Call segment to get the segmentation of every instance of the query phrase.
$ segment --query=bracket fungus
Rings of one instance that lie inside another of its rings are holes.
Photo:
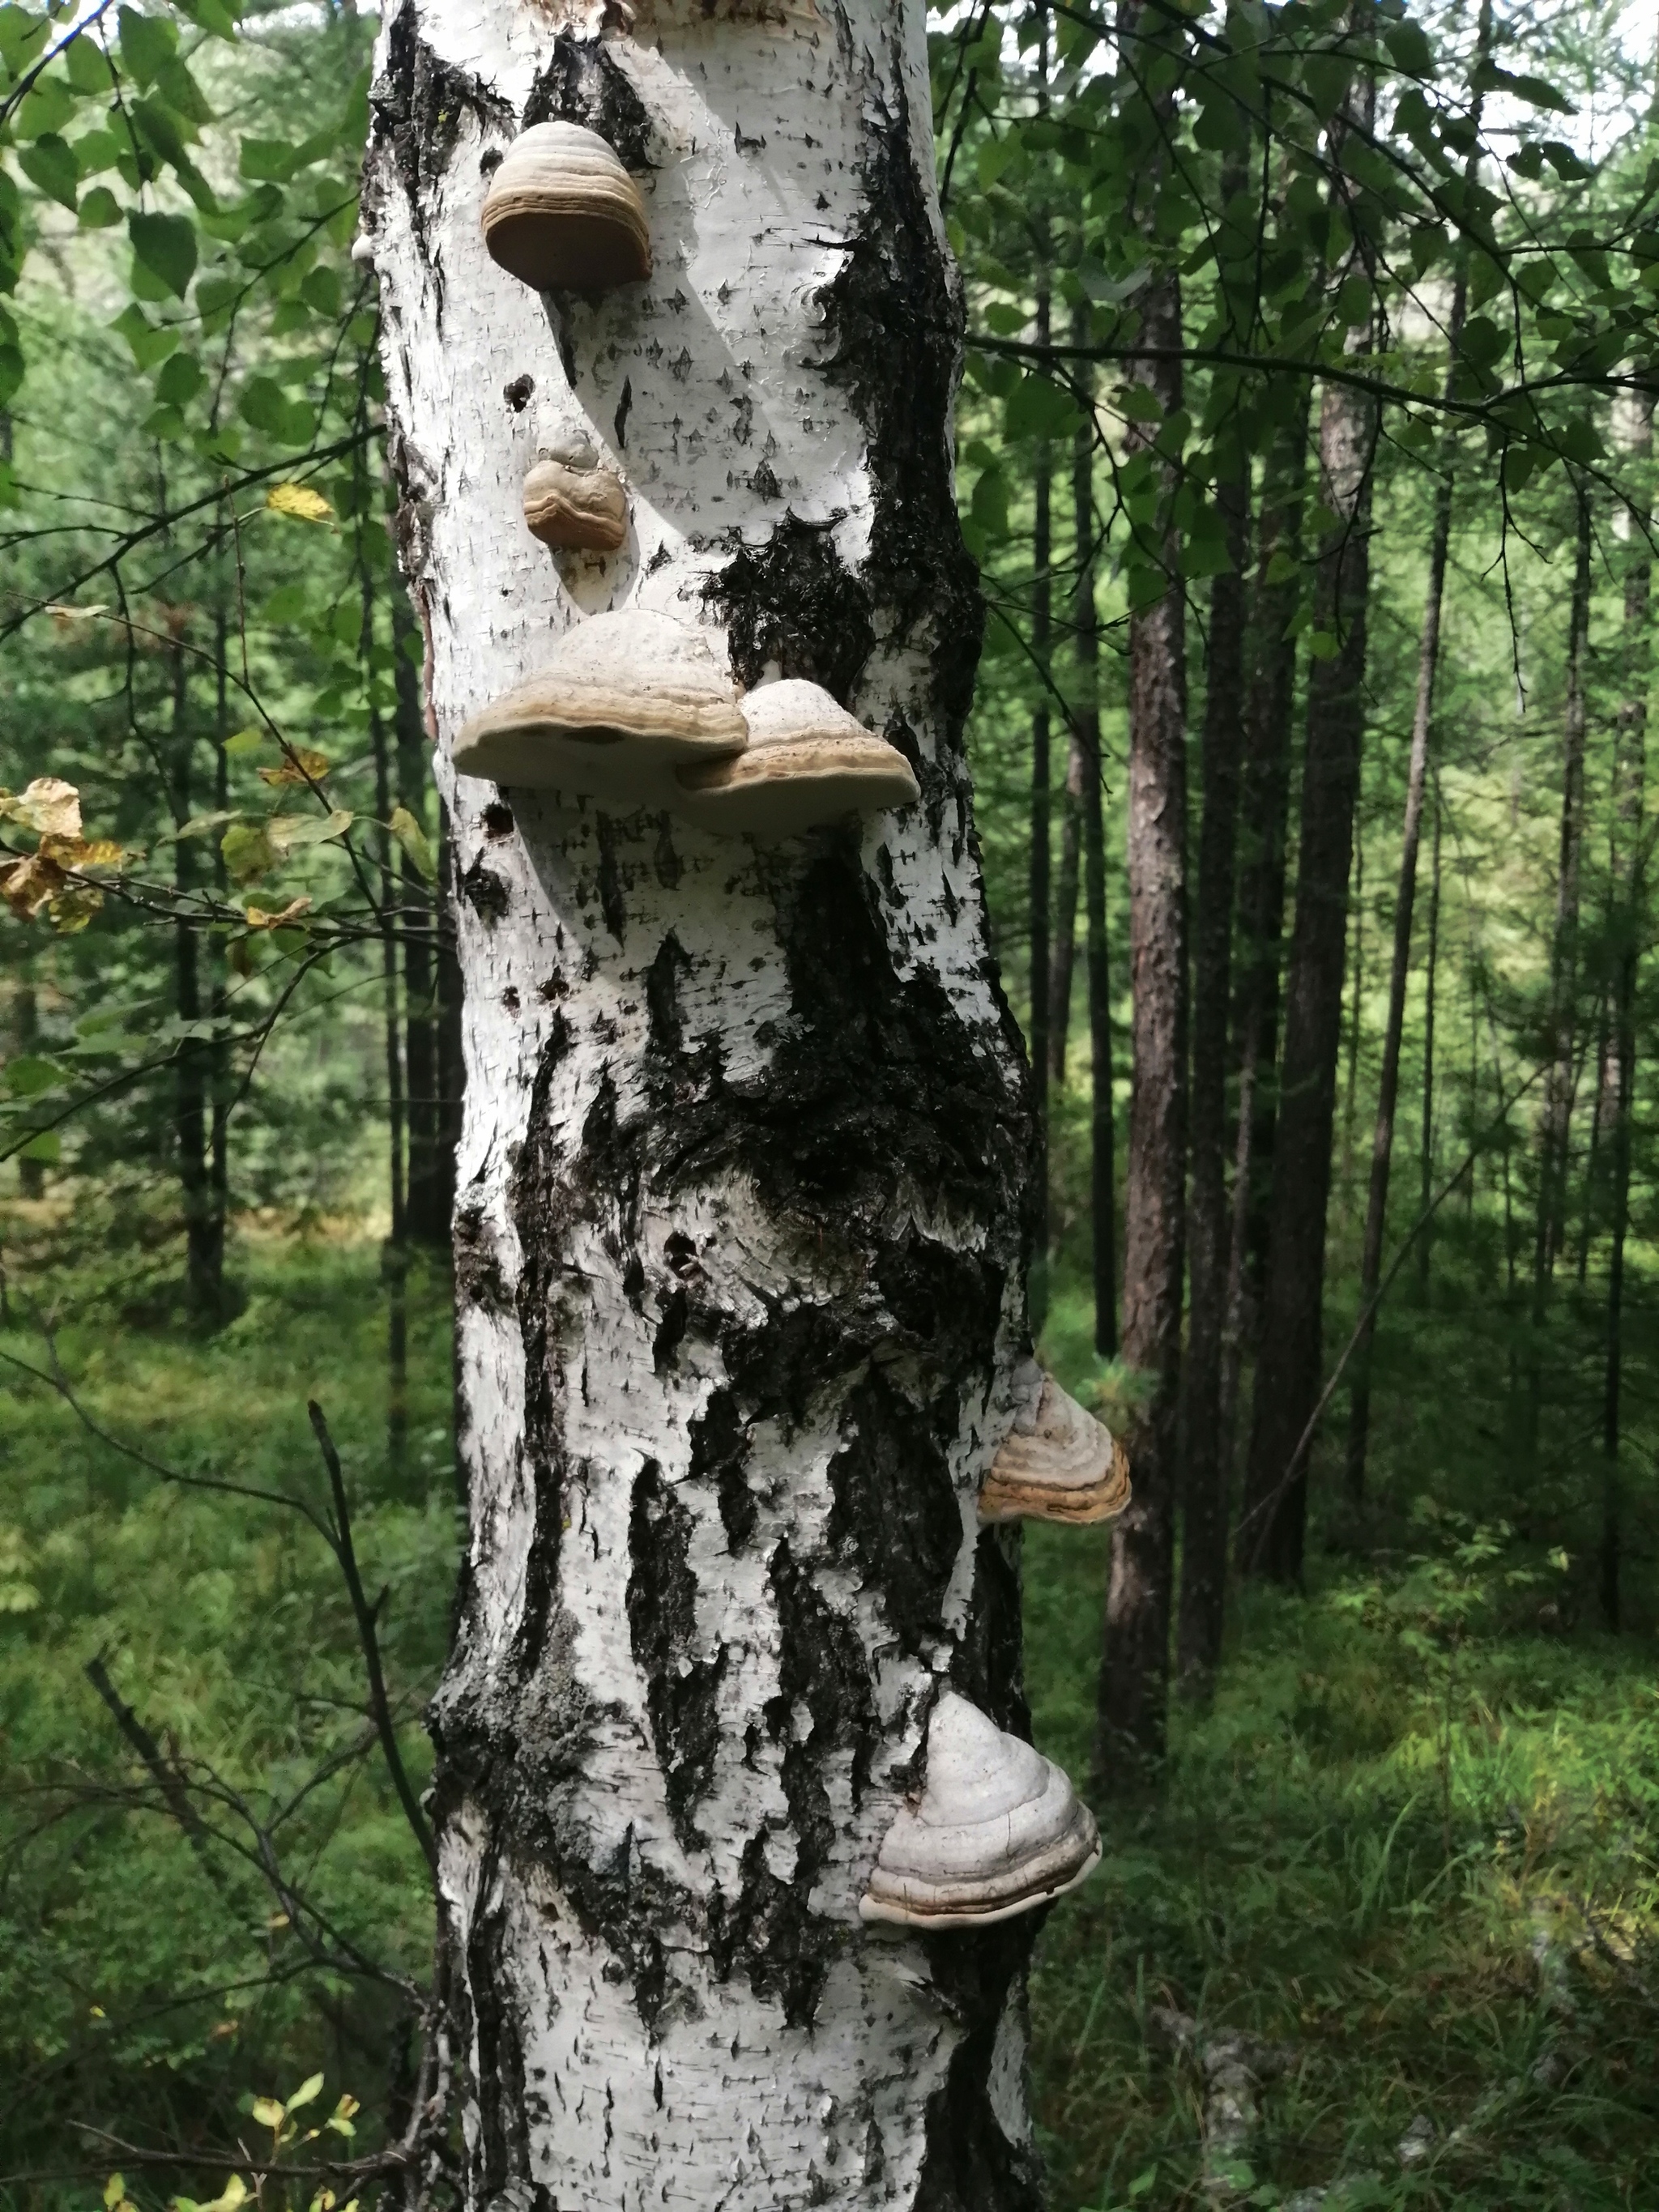
[[[554,549],[605,552],[619,550],[628,536],[628,495],[620,477],[601,464],[592,441],[578,435],[539,449],[537,461],[526,475],[523,487],[523,510],[527,528],[543,543]]]
[[[638,187],[605,139],[582,125],[558,121],[534,125],[514,139],[492,176],[480,218],[487,249],[498,264],[537,289],[599,293],[649,276],[652,263],[647,210]]]
[[[925,1788],[900,1813],[884,1839],[860,1908],[862,1920],[926,1929],[982,1926],[1037,1908],[1082,1883],[1102,1856],[1096,1823],[1061,1770],[954,1692],[945,1692],[933,1711],[927,1731]]]
[[[741,705],[749,741],[745,750],[726,760],[683,768],[677,774],[679,811],[708,829],[730,834],[749,832],[766,840],[787,836],[853,812],[871,813],[911,803],[919,796],[916,779],[903,756],[884,738],[865,728],[817,684],[787,678],[748,692]]]
[[[670,772],[674,764],[720,757],[742,749],[745,732],[734,691],[702,632],[662,613],[629,608],[597,615],[564,633],[544,669],[469,720],[455,740],[453,757],[457,772],[503,785],[553,789],[626,809],[668,805],[674,798]]]
[[[1109,1431],[1044,1373],[1033,1406],[1017,1423],[995,1456],[980,1492],[979,1511],[984,1522],[1002,1522],[1024,1518],[1085,1525],[1116,1517],[1130,1502],[1131,1485],[1127,1455]]]

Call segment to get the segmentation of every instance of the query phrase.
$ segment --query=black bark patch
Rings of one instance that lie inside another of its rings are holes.
[[[878,1596],[887,1619],[908,1650],[915,1651],[926,1636],[942,1630],[942,1602],[963,1540],[962,1517],[938,1421],[915,1407],[878,1373],[849,1396],[842,1424],[846,1442],[830,1462],[829,1475],[833,1501],[825,1534],[833,1549],[855,1561],[864,1584]],[[955,1428],[955,1406],[950,1401],[945,1435]]]
[[[423,193],[447,172],[467,115],[474,116],[485,129],[512,130],[512,108],[481,80],[441,60],[418,36],[416,0],[402,0],[387,32],[386,65],[370,89],[371,126],[369,155],[366,166],[364,203],[371,225],[379,204],[380,179],[387,157],[406,194],[418,235],[425,240]]]
[[[597,818],[598,878],[601,908],[607,929],[620,946],[624,942],[627,922],[627,910],[617,861],[616,826],[611,816],[601,812]]]
[[[822,295],[831,353],[825,374],[848,392],[867,434],[867,463],[876,495],[866,575],[876,602],[896,617],[883,632],[896,646],[925,623],[932,629],[934,694],[947,724],[944,742],[955,749],[972,699],[983,620],[976,567],[961,538],[946,428],[952,418],[963,322],[960,295],[932,225],[914,157],[908,103],[902,98],[867,131],[865,168],[866,210],[841,270]]]
[[[647,1049],[661,1060],[671,1061],[681,1052],[684,1032],[679,996],[680,980],[690,972],[690,962],[672,929],[665,937],[644,977],[647,1014]]]
[[[703,1412],[690,1424],[690,1476],[714,1485],[730,1553],[735,1557],[750,1541],[758,1517],[758,1506],[747,1486],[748,1432],[734,1391],[719,1389],[712,1393]]]
[[[816,681],[844,704],[848,701],[876,642],[869,589],[843,562],[834,544],[833,525],[805,523],[790,514],[759,548],[744,547],[705,588],[705,598],[728,629],[732,668],[745,688],[757,683],[769,663],[776,663],[782,677]]]
[[[501,876],[485,866],[481,857],[475,860],[461,878],[460,889],[463,896],[488,927],[492,927],[507,915],[510,901],[508,886]]]
[[[627,168],[636,173],[655,167],[656,132],[648,108],[609,47],[600,40],[584,40],[562,31],[555,40],[551,56],[532,85],[523,114],[522,128],[553,119],[580,124],[605,139]]]
[[[468,1929],[465,1960],[478,2068],[472,2085],[477,2100],[477,2132],[471,2150],[473,2201],[485,2204],[500,2200],[511,2185],[530,2197],[532,2169],[526,2105],[524,2057],[513,1999],[514,1986],[501,1908],[484,1904]],[[479,1899],[488,1900],[495,1887],[499,1861],[494,1849],[485,1851]]]
[[[525,1402],[522,1445],[535,1492],[535,1516],[526,1565],[525,1607],[518,1640],[528,1663],[532,1666],[555,1602],[567,1483],[563,1421],[566,1383],[557,1334],[556,1254],[544,1224],[556,1217],[560,1176],[556,1136],[550,1121],[549,1098],[553,1082],[573,1038],[563,1014],[555,1012],[538,1060],[513,1188],[513,1210],[524,1261],[519,1289],[519,1319],[525,1358]]]
[[[690,1815],[707,1790],[720,1740],[716,1698],[727,1659],[724,1647],[713,1662],[699,1658],[696,1612],[697,1582],[688,1559],[695,1518],[653,1462],[647,1462],[634,1482],[629,1522],[630,1575],[625,1595],[633,1655],[645,1682],[647,1714],[672,1820],[683,1848],[691,1850],[703,1840]]]
[[[663,1305],[659,1324],[653,1340],[653,1372],[660,1373],[672,1362],[678,1347],[686,1334],[689,1317],[689,1297],[684,1285],[678,1285],[669,1294]]]
[[[474,1205],[462,1205],[455,1214],[453,1228],[453,1248],[456,1297],[459,1303],[475,1305],[491,1314],[509,1310],[512,1302],[492,1237],[481,1210]]]
[[[1023,1683],[1022,1603],[1018,1527],[988,1527],[981,1530],[975,1549],[974,1581],[965,1633],[953,1655],[951,1674],[954,1686],[1004,1729],[1029,1742],[1031,1736],[1030,1713]]]
[[[852,1623],[834,1611],[784,1542],[773,1553],[769,1576],[780,1630],[780,1689],[764,1710],[768,1733],[782,1747],[781,1782],[797,1842],[796,1865],[787,1881],[774,1875],[766,1863],[764,1835],[757,1834],[744,1847],[738,1896],[710,1908],[710,1951],[721,1978],[741,1966],[757,1996],[781,2004],[789,2027],[809,2027],[815,2015],[833,1950],[810,1911],[810,1895],[835,1844],[836,1831],[826,1781],[826,1766],[850,1752],[854,1803],[861,1799],[879,1729],[863,1646]],[[811,1723],[803,1741],[799,1733],[797,1707],[805,1705]]]
[[[503,397],[509,409],[515,413],[522,413],[534,393],[534,380],[529,374],[522,374],[508,382],[503,388]]]
[[[970,1939],[957,1933],[924,1939],[937,1993],[965,2029],[950,2062],[944,2084],[928,2098],[925,2118],[923,2160],[912,2212],[1043,2212],[1042,2166],[1034,2148],[1010,2142],[997,2121],[987,2091],[998,2029],[1007,1997],[1030,1957],[1035,1913],[981,1932]]]

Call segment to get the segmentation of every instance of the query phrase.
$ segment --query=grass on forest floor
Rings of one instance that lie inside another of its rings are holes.
[[[1528,1559],[1509,1535],[1428,1510],[1382,1567],[1320,1556],[1306,1599],[1251,1589],[1235,1603],[1228,1657],[1211,1711],[1175,1711],[1164,1788],[1155,1801],[1108,1784],[1096,1794],[1107,1855],[1097,1877],[1056,1908],[1041,1937],[1032,1989],[1034,2087],[1055,2212],[1231,2203],[1324,2205],[1586,2211],[1659,2203],[1659,1676],[1650,1641],[1550,1635],[1557,1565]],[[1027,1681],[1038,1743],[1078,1778],[1088,1775],[1109,1532],[1030,1527],[1024,1538]],[[1205,2195],[1197,2069],[1170,2056],[1153,2015],[1158,2008],[1291,2047],[1290,2070],[1261,2094],[1262,2121],[1237,2195]],[[1081,1382],[1090,1354],[1067,1306],[1048,1344],[1063,1375]],[[1413,2128],[1428,2154],[1402,2164],[1399,2145]]]
[[[1267,2092],[1254,2166],[1262,2205],[1344,2178],[1347,2205],[1644,2208],[1659,2203],[1659,2011],[1583,1939],[1589,1905],[1616,1958],[1653,1936],[1659,1806],[1659,1698],[1649,1648],[1490,1629],[1480,1594],[1510,1570],[1441,1528],[1431,1567],[1334,1580],[1305,1602],[1253,1599],[1209,1716],[1180,1716],[1162,1802],[1102,1803],[1109,1855],[1099,1875],[1049,1917],[1033,1979],[1034,2077],[1055,2210],[1199,2204],[1199,2091],[1156,2045],[1149,2015],[1158,2003],[1294,2045],[1294,2069]],[[0,1617],[0,1739],[10,1782],[56,1783],[70,1760],[94,1779],[128,1771],[81,1669],[100,1650],[125,1694],[240,1786],[282,1790],[355,1729],[356,1650],[333,1569],[267,1508],[161,1486],[86,1434],[50,1390],[0,1377],[0,1584],[33,1593]],[[247,1302],[227,1329],[204,1339],[155,1300],[135,1320],[97,1236],[31,1255],[12,1229],[10,1352],[40,1363],[30,1311],[57,1308],[58,1356],[101,1421],[177,1468],[282,1489],[319,1481],[303,1399],[326,1405],[354,1483],[370,1586],[390,1582],[386,1632],[418,1782],[425,1759],[413,1713],[441,1657],[455,1525],[446,1434],[449,1352],[440,1280],[416,1284],[411,1307],[410,1458],[396,1475],[385,1459],[384,1294],[375,1245],[363,1237],[243,1237],[236,1255]],[[216,1905],[166,1818],[133,1820],[105,1808],[47,1826],[12,1861],[0,1907],[0,2063],[15,2088],[0,2170],[38,2162],[76,2118],[144,2131],[219,2126],[239,2095],[289,2087],[312,2067],[371,2099],[392,2063],[373,2010],[342,1985],[320,2012],[276,1989],[240,2006],[155,2008],[163,1996],[281,1960],[285,1942],[252,1892]],[[428,1914],[417,1863],[372,1757],[319,1798],[306,1868],[349,1930],[418,1974]],[[1040,1741],[1076,1776],[1087,1771],[1106,1535],[1036,1528],[1026,1538],[1028,1674]],[[1434,2123],[1433,2155],[1402,2171],[1395,2146],[1419,2114]],[[3,1826],[15,1846],[27,1824],[21,1790]]]

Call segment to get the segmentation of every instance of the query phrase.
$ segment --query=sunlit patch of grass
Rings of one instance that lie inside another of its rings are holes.
[[[1101,1801],[1107,1860],[1097,1880],[1055,1910],[1041,1941],[1033,1985],[1034,2087],[1056,2207],[1173,2206],[1200,2202],[1200,2099],[1195,2079],[1158,2049],[1147,2020],[1156,2004],[1296,2046],[1297,2065],[1267,2092],[1253,2164],[1264,2205],[1346,2177],[1358,2202],[1446,2208],[1650,2204],[1659,2145],[1659,2074],[1650,2059],[1659,2015],[1587,1937],[1590,1919],[1638,1955],[1659,1937],[1659,1696],[1647,1650],[1510,1635],[1468,1638],[1461,1648],[1448,1732],[1444,1674],[1387,1618],[1355,1608],[1349,1583],[1301,1601],[1249,1593],[1212,1712],[1176,1714],[1167,1786],[1160,1802]],[[1025,1535],[1029,1683],[1039,1742],[1078,1777],[1087,1773],[1108,1540],[1035,1528]],[[1420,2165],[1402,2168],[1396,2146],[1419,2115],[1433,2124],[1433,2151]]]

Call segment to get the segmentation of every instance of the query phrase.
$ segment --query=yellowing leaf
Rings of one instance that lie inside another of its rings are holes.
[[[123,848],[116,842],[106,839],[88,840],[83,838],[48,836],[41,839],[39,856],[66,867],[80,869],[118,866],[124,856]]]
[[[35,778],[19,795],[0,791],[0,817],[12,819],[43,835],[78,837],[82,830],[78,789],[58,777]]]
[[[256,774],[269,786],[304,785],[315,781],[328,773],[331,763],[326,755],[316,750],[290,745],[287,756],[277,767],[259,767]]]
[[[52,897],[48,907],[49,918],[54,929],[64,934],[76,933],[87,926],[103,904],[103,894],[92,885],[76,884],[70,886]]]
[[[117,2171],[107,2179],[103,2193],[104,2206],[112,2212],[112,2208],[118,2205],[125,2194],[124,2175]]]
[[[393,810],[389,825],[392,835],[422,878],[429,883],[436,879],[436,866],[430,843],[422,825],[407,808],[400,805]]]
[[[349,810],[336,809],[325,817],[317,815],[271,817],[263,826],[264,834],[275,851],[284,857],[292,850],[336,839],[351,826],[354,817]]]
[[[0,866],[0,896],[19,920],[33,920],[64,888],[65,879],[62,870],[52,861],[38,854]]]
[[[289,905],[279,912],[268,912],[252,903],[246,909],[246,927],[254,930],[277,929],[291,924],[311,908],[313,902],[309,896],[301,896],[290,902]]]
[[[255,2098],[252,2108],[252,2116],[259,2125],[273,2130],[280,2129],[286,2118],[286,2109],[280,2101],[268,2097]]]
[[[314,2100],[323,2087],[325,2075],[319,2071],[307,2078],[288,2100],[286,2109],[290,2114]]]
[[[248,2201],[250,2192],[240,2175],[233,2173],[218,2197],[200,2206],[198,2212],[240,2212],[240,2208]]]
[[[331,517],[333,511],[326,499],[312,488],[284,481],[268,489],[265,503],[268,508],[276,513],[306,521],[320,522]]]
[[[263,731],[248,726],[234,733],[224,740],[222,750],[228,757],[237,757],[262,750],[270,741]]]

